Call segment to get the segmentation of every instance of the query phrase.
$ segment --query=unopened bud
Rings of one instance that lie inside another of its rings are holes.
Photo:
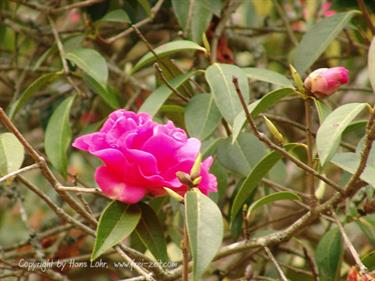
[[[270,120],[265,116],[263,116],[264,119],[267,127],[270,132],[275,139],[281,144],[283,144],[285,142],[285,138],[284,137],[274,124],[273,124],[271,120]]]

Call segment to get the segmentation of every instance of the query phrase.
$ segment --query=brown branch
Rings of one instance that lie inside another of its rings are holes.
[[[131,27],[120,33],[112,37],[107,39],[103,39],[106,43],[111,44],[119,39],[124,37],[130,34],[134,31],[135,31],[134,27],[139,28],[147,24],[148,23],[152,22],[156,15],[160,9],[164,1],[165,0],[159,0],[151,10],[150,16],[149,17],[142,20],[135,24]]]
[[[364,0],[357,0],[358,5],[365,20],[373,35],[375,35],[375,27],[373,23],[372,22],[370,15],[364,2]]]
[[[266,245],[264,248],[265,252],[266,250],[267,255],[273,263],[275,266],[280,276],[281,280],[285,281],[289,281],[288,280],[280,266],[276,259],[273,255],[269,248]]]
[[[262,142],[271,149],[279,153],[287,159],[288,159],[298,166],[300,168],[313,175],[321,180],[326,183],[338,192],[343,194],[343,191],[336,183],[329,179],[323,176],[313,169],[295,157],[290,154],[282,147],[274,143],[262,133],[259,132],[251,115],[249,111],[238,84],[238,79],[235,77],[233,77],[233,81],[236,91],[246,115],[247,120],[255,136]]]

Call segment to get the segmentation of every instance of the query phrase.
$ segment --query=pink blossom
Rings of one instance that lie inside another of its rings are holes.
[[[103,193],[110,198],[131,204],[138,202],[147,194],[156,195],[166,194],[163,187],[167,187],[182,195],[187,191],[188,187],[182,184],[176,176],[176,172],[181,171],[189,174],[200,149],[201,143],[197,138],[188,138],[184,130],[175,127],[171,120],[166,124],[159,124],[153,121],[148,113],[136,113],[120,109],[110,114],[100,131],[79,137],[74,141],[73,146],[81,150],[87,151],[103,161],[104,165],[97,168],[95,178]],[[212,162],[212,156],[202,162],[200,174],[202,178],[198,187],[205,194],[217,191],[216,177],[208,172]]]
[[[325,17],[329,17],[337,13],[336,12],[335,10],[330,10],[330,9],[332,5],[332,3],[331,2],[327,2],[322,5],[322,12]]]
[[[332,68],[322,68],[314,70],[309,76],[305,79],[304,84],[307,90],[314,95],[319,97],[324,96],[328,96],[332,94],[343,84],[348,83],[349,79],[349,71],[344,67],[334,67]]]

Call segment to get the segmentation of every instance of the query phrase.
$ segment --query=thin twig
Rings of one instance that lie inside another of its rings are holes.
[[[313,149],[314,143],[312,133],[312,111],[311,100],[308,98],[304,100],[306,124],[305,125],[306,130],[307,154],[307,162],[309,167],[313,169],[314,169]],[[310,194],[310,204],[313,208],[316,205],[317,201],[315,194],[315,178],[313,174],[306,172],[306,182],[307,186],[306,187]]]
[[[281,280],[285,281],[289,281],[288,280],[280,266],[276,259],[273,255],[269,248],[266,246],[265,245],[264,249],[268,256],[275,266],[280,276]]]
[[[0,178],[0,183],[19,174],[23,173],[27,171],[39,168],[39,164],[37,163],[33,163],[35,164],[30,165],[15,171],[8,174]]]
[[[365,20],[373,35],[375,35],[375,27],[373,23],[372,22],[371,17],[364,2],[364,0],[357,0],[358,5]]]
[[[294,34],[287,17],[285,12],[279,3],[278,0],[273,0],[273,3],[276,8],[277,11],[281,17],[282,20],[284,24],[288,35],[290,39],[294,46],[298,46],[298,42]]]
[[[329,179],[323,176],[319,173],[298,159],[287,152],[284,148],[277,145],[267,138],[264,134],[259,132],[251,115],[249,111],[243,96],[239,87],[238,80],[236,77],[233,77],[233,82],[235,86],[236,91],[238,95],[242,106],[245,112],[248,123],[253,131],[255,136],[262,142],[266,144],[269,148],[276,151],[286,158],[290,160],[299,167],[307,172],[311,173],[313,175],[326,183],[338,192],[343,194],[343,191],[336,183]]]
[[[134,31],[135,31],[134,27],[139,28],[148,23],[153,21],[153,20],[160,9],[164,1],[165,0],[159,0],[151,10],[150,15],[149,17],[142,20],[135,24],[131,27],[120,33],[110,38],[104,40],[106,43],[111,44],[117,40],[126,36],[130,34]]]
[[[189,99],[187,98],[182,94],[175,88],[174,88],[166,78],[161,68],[158,63],[155,63],[154,65],[156,70],[159,74],[162,80],[169,89],[177,96],[185,102],[189,102]]]
[[[359,269],[362,274],[366,274],[368,273],[368,269],[367,268],[363,263],[358,253],[354,247],[352,243],[346,233],[344,228],[336,214],[333,210],[331,210],[332,216],[337,224],[342,237],[343,237],[344,242],[354,259]]]

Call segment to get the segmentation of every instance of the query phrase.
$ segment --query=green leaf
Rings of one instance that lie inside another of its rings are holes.
[[[288,87],[292,88],[293,86],[292,82],[287,78],[283,75],[277,72],[270,70],[262,68],[259,68],[249,67],[247,68],[242,68],[243,72],[244,71],[248,78],[252,79],[266,82],[280,86],[284,87]]]
[[[151,15],[151,8],[150,4],[148,0],[137,0],[138,2],[143,8],[147,14],[147,15]]]
[[[374,270],[375,268],[375,250],[373,250],[373,251],[369,253],[363,257],[361,259],[365,266],[370,270]]]
[[[321,125],[326,118],[332,111],[332,109],[325,103],[324,102],[317,99],[314,99],[314,103],[317,111],[320,123]]]
[[[139,112],[146,112],[153,116],[158,112],[162,105],[166,102],[169,97],[173,92],[167,85],[162,85],[153,92],[144,102],[139,110]],[[176,77],[168,82],[175,89],[182,85],[184,83],[197,72],[189,72]]]
[[[96,238],[94,248],[91,256],[91,260],[94,260],[104,253],[106,251],[120,242],[131,234],[136,227],[141,217],[141,212],[140,208],[136,205],[127,205],[121,202],[117,201],[113,201],[106,207],[101,215],[98,225],[96,233]]]
[[[24,105],[32,96],[35,93],[42,87],[50,83],[60,77],[64,73],[61,71],[59,72],[48,73],[41,76],[33,82],[22,92],[20,96],[11,106],[9,112],[9,117],[10,119],[14,119],[15,115],[21,107],[25,106]]]
[[[301,41],[292,54],[292,58],[293,64],[299,73],[305,73],[320,56],[326,49],[330,44],[339,34],[351,19],[354,15],[358,13],[357,11],[351,11],[343,13],[338,13],[332,16],[324,18],[312,27],[303,37]]]
[[[261,113],[274,106],[277,102],[283,98],[288,96],[294,93],[294,90],[290,88],[282,88],[273,91],[264,96],[260,99],[248,105],[248,109],[251,114],[254,119]],[[235,118],[233,125],[232,138],[233,144],[241,132],[242,128],[246,122],[246,113],[242,110]]]
[[[231,221],[233,221],[238,213],[242,208],[243,205],[254,190],[258,185],[261,180],[282,157],[282,155],[276,151],[272,151],[263,157],[254,167],[243,182],[233,201],[231,212]],[[291,151],[302,145],[297,143],[296,143],[287,144],[284,148],[288,151]]]
[[[198,138],[202,140],[206,138],[212,134],[215,130],[221,120],[221,115],[216,105],[213,100],[212,96],[208,94],[200,94],[193,97],[189,102],[186,108],[185,113],[185,121],[187,130],[190,136]]]
[[[361,230],[366,236],[372,245],[375,246],[375,214],[370,214],[363,217],[359,217],[358,220],[356,220],[357,225],[359,226]]]
[[[71,108],[74,98],[73,96],[72,96],[65,99],[55,110],[49,120],[47,126],[45,134],[45,151],[49,159],[54,167],[65,177],[67,172],[67,152],[72,136],[69,119],[70,108]]]
[[[2,133],[0,136],[0,175],[1,177],[19,169],[21,167],[24,160],[24,147],[19,141],[14,134],[10,133]]]
[[[368,53],[368,73],[370,82],[373,90],[375,91],[375,37],[374,37],[371,42],[371,44]]]
[[[116,95],[111,89],[104,84],[94,79],[90,76],[88,75],[84,75],[83,79],[87,84],[90,89],[101,97],[107,105],[114,109],[118,109],[120,106],[120,104]]]
[[[93,49],[85,48],[79,48],[68,52],[65,56],[68,60],[75,64],[80,68],[86,73],[98,82],[106,85],[108,78],[108,68],[105,60],[102,55]]]
[[[131,21],[129,17],[125,11],[121,9],[117,9],[112,11],[111,11],[104,16],[104,17],[100,19],[100,21],[115,22],[123,22],[130,23]]]
[[[220,64],[216,63],[207,68],[206,73],[206,79],[209,85],[216,104],[220,111],[222,115],[228,122],[228,123],[232,124],[236,116],[243,110],[239,99],[233,83],[232,81],[233,77],[237,77],[240,89],[246,103],[249,99],[249,88],[247,78],[242,70],[238,67],[234,65],[224,64]]]
[[[300,196],[296,193],[287,191],[281,191],[283,192],[278,192],[270,194],[261,198],[261,199],[256,200],[253,204],[251,204],[247,212],[247,218],[251,218],[250,217],[254,210],[258,209],[258,208],[276,201],[285,200],[296,200],[300,201],[302,200]]]
[[[331,160],[332,163],[344,170],[352,174],[354,174],[356,171],[360,163],[360,159],[361,157],[359,153],[356,153],[347,152],[343,153],[339,153],[335,154]],[[360,177],[361,179],[374,187],[375,187],[375,166],[368,164],[367,164],[365,169],[363,172]]]
[[[265,148],[263,144],[253,135],[249,133],[241,133],[236,141],[237,142],[232,143],[230,138],[224,139],[219,141],[217,148],[217,154],[219,162],[226,168],[239,174],[243,176],[246,176],[258,161],[262,158],[265,153]]]
[[[208,197],[203,195],[199,190],[195,189],[187,192],[185,195],[185,215],[186,223],[193,263],[193,281],[198,281],[206,269],[213,259],[221,245],[223,238],[223,221],[221,213],[216,204]]]
[[[334,228],[325,234],[321,239],[317,247],[315,257],[316,261],[319,271],[320,281],[330,281],[334,280],[339,271],[339,266],[341,258],[343,252],[342,247],[341,237],[338,228]]]
[[[177,40],[179,41],[175,41],[169,42],[165,44],[154,49],[154,51],[159,58],[166,57],[178,52],[185,51],[199,51],[206,52],[206,49],[194,42],[186,40]],[[154,62],[157,60],[153,53],[149,52],[139,60],[132,70],[132,74],[145,66]]]
[[[341,140],[341,136],[345,129],[362,110],[367,107],[367,103],[349,103],[341,106],[328,115],[318,130],[316,138],[317,151],[319,155],[321,164],[323,166],[332,158],[335,152],[338,147]]]
[[[213,12],[208,4],[211,4],[208,2],[221,2],[220,0],[210,0],[190,1],[172,0],[173,8],[180,26],[182,30],[186,30],[186,27],[188,15],[187,11],[189,11],[191,3],[193,5],[192,10],[192,16],[190,20],[190,25],[188,28],[189,34],[188,34],[191,39],[197,43],[201,43],[202,39],[202,35],[205,33],[208,28],[212,18]],[[212,4],[217,5],[217,3]]]
[[[167,252],[167,246],[163,231],[162,226],[155,212],[149,205],[145,204],[141,204],[140,206],[142,210],[142,216],[138,225],[136,228],[136,233],[142,242],[150,251],[156,259],[166,263],[169,260]]]

